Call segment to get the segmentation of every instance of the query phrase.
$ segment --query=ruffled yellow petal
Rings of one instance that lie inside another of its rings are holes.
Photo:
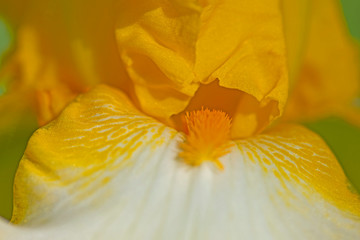
[[[128,93],[133,102],[145,112],[169,124],[171,116],[193,107],[190,102],[198,89],[216,80],[220,88],[215,92],[222,92],[222,88],[238,91],[237,95],[245,96],[238,101],[229,103],[235,111],[229,113],[234,119],[232,133],[233,137],[245,137],[261,131],[274,119],[281,114],[287,95],[287,75],[282,20],[282,14],[279,8],[280,1],[257,0],[250,3],[233,0],[204,1],[198,2],[193,0],[183,1],[119,1],[108,0],[100,2],[79,1],[70,3],[62,1],[45,2],[30,1],[26,7],[15,7],[20,2],[6,3],[9,17],[18,28],[15,65],[17,65],[14,78],[30,89],[36,89],[40,86],[45,86],[45,94],[40,94],[40,99],[58,85],[65,90],[61,97],[55,97],[54,106],[41,106],[37,109],[49,109],[40,115],[40,122],[46,122],[54,117],[73,95],[96,83],[103,82],[116,86]]]
[[[167,118],[183,110],[197,89],[199,84],[194,72],[193,67],[195,60],[195,55],[196,43],[200,28],[200,20],[202,8],[196,1],[153,1],[149,2],[139,1],[125,2],[119,11],[119,19],[116,32],[121,57],[129,75],[134,85],[134,91],[141,107],[145,112],[153,116],[161,118]]]
[[[198,105],[207,106],[213,104],[208,99],[196,96],[206,85],[217,80],[218,85],[214,90],[213,98],[223,103],[223,90],[227,88],[230,95],[232,90],[237,90],[239,96],[236,102],[227,102],[235,110],[228,113],[235,119],[232,132],[233,137],[245,137],[260,131],[281,114],[287,95],[287,72],[285,58],[285,51],[282,27],[282,17],[279,7],[280,1],[253,0],[251,4],[235,0],[199,2],[193,1],[155,1],[139,4],[137,1],[125,4],[119,15],[119,20],[116,32],[121,56],[134,86],[135,94],[140,106],[146,113],[161,119],[166,119],[184,110],[194,109]],[[193,94],[199,100],[192,100]],[[256,118],[255,122],[250,120]]]
[[[269,1],[257,0],[250,3],[234,0],[230,1],[220,1],[208,6],[203,14],[203,24],[197,45],[197,62],[195,68],[196,74],[201,76],[203,84],[218,79],[221,87],[240,90],[245,93],[236,104],[237,108],[233,116],[234,117],[232,137],[245,137],[261,131],[274,119],[281,115],[287,98],[288,85],[287,70],[285,59],[285,49],[283,35],[282,17],[279,7],[280,1]]]
[[[340,2],[336,0],[318,0],[311,1],[309,17],[310,17],[308,34],[305,49],[304,57],[301,66],[297,81],[292,90],[287,109],[286,118],[293,119],[310,120],[314,118],[327,116],[333,114],[343,113],[344,109],[352,105],[355,98],[359,90],[359,81],[360,77],[359,70],[360,61],[358,48],[351,38],[346,26],[341,10]]]
[[[289,239],[295,236],[301,239],[358,239],[360,235],[360,197],[349,188],[347,180],[340,166],[326,144],[316,135],[303,127],[292,125],[283,125],[255,137],[244,140],[229,141],[229,152],[218,159],[225,168],[220,170],[210,162],[203,162],[199,167],[190,166],[179,155],[186,136],[144,115],[133,107],[128,99],[123,93],[105,86],[101,86],[78,98],[65,109],[58,119],[37,131],[31,139],[16,176],[15,191],[15,207],[12,221],[24,226],[7,225],[0,221],[1,237],[20,239],[48,239],[51,235],[63,239],[93,238],[118,239],[240,239]]]

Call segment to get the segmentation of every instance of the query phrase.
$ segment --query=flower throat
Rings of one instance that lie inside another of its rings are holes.
[[[230,145],[228,140],[230,135],[231,119],[226,113],[218,110],[211,110],[202,108],[201,110],[187,112],[183,118],[184,130],[186,137],[185,141],[180,146],[182,151],[179,153],[179,157],[188,164],[194,166],[199,166],[205,161],[210,161],[214,163],[216,167],[222,170],[224,168],[222,164],[219,160],[220,157],[228,153]]]

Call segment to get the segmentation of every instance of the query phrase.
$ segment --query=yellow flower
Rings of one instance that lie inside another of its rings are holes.
[[[47,239],[51,238],[90,239],[285,239],[296,237],[303,239],[356,239],[360,237],[360,197],[350,188],[346,177],[336,159],[321,138],[300,125],[282,123],[264,130],[277,118],[284,114],[289,82],[293,96],[286,114],[290,117],[297,107],[302,112],[313,107],[316,99],[305,96],[301,86],[306,85],[308,66],[317,73],[311,79],[326,85],[325,78],[330,77],[340,92],[349,90],[338,83],[339,74],[345,71],[349,82],[356,81],[357,68],[336,64],[328,70],[328,50],[332,50],[349,64],[356,61],[352,43],[346,36],[335,1],[274,1],[262,0],[244,1],[234,0],[212,1],[108,1],[85,4],[81,1],[69,4],[55,1],[36,3],[19,24],[18,47],[8,65],[8,69],[21,65],[20,80],[26,91],[37,90],[39,121],[45,123],[55,117],[72,97],[95,83],[105,83],[113,86],[100,85],[79,96],[67,106],[55,120],[36,131],[30,140],[16,175],[14,189],[14,211],[10,226],[0,221],[0,239]],[[322,47],[318,42],[330,26],[335,38]],[[348,104],[350,97],[339,98],[337,107]],[[326,25],[319,31],[319,20],[336,24]],[[305,21],[310,5],[310,31]],[[61,22],[66,12],[68,18],[79,21]],[[9,4],[9,18],[17,16]],[[297,99],[306,99],[310,104],[298,104]],[[83,18],[76,18],[80,10],[85,13]],[[327,113],[333,105],[323,106]],[[341,44],[341,50],[334,49],[335,44]],[[50,15],[56,20],[45,22]],[[298,55],[305,51],[303,61]],[[9,70],[6,74],[12,75],[14,71]],[[67,11],[56,11],[61,7]]]

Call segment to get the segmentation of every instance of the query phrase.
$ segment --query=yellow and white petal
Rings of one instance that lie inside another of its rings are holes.
[[[205,161],[199,166],[195,167],[185,163],[179,156],[185,136],[149,117],[145,116],[134,108],[123,93],[105,86],[101,86],[81,96],[66,108],[59,118],[36,132],[31,139],[16,176],[15,185],[15,207],[12,221],[20,226],[10,226],[0,222],[1,239],[198,239],[358,239],[360,235],[360,198],[348,188],[346,177],[332,153],[318,136],[302,127],[294,125],[284,125],[257,137],[246,140],[229,141],[231,151],[218,159],[224,167],[222,171],[209,161]]]

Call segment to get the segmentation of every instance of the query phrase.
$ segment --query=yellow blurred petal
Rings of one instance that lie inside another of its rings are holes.
[[[0,77],[2,81],[8,81],[9,88],[7,92],[12,95],[17,95],[19,99],[14,99],[14,105],[16,101],[26,103],[27,107],[37,111],[40,125],[47,123],[56,117],[67,103],[73,99],[75,95],[85,90],[80,84],[73,81],[74,77],[73,72],[65,65],[58,64],[58,60],[48,57],[44,46],[44,42],[32,27],[23,25],[21,29],[17,33],[17,47],[15,51],[2,68]]]
[[[86,90],[90,86],[101,82],[105,82],[124,89],[129,88],[125,81],[127,77],[117,52],[117,48],[114,34],[115,4],[112,0],[97,2],[82,1],[70,2],[58,0],[48,2],[32,0],[28,1],[13,0],[1,4],[0,12],[11,24],[15,33],[15,42],[13,52],[6,63],[6,73],[18,87],[27,92],[32,98],[26,100],[37,104],[32,107],[37,108],[39,123],[45,123],[54,118],[75,95]]]
[[[27,99],[24,101],[33,101],[38,115],[38,121],[40,125],[44,125],[54,119],[70,101],[74,99],[76,95],[84,89],[79,83],[73,81],[70,70],[63,65],[58,64],[46,55],[42,46],[43,42],[40,37],[32,27],[23,25],[21,29],[18,32],[18,41],[16,51],[11,60],[7,63],[12,69],[8,74],[13,74],[12,78],[18,89],[11,90],[16,92],[20,89],[29,93],[28,95],[36,99]]]
[[[64,108],[69,102],[75,98],[77,94],[68,89],[67,86],[62,85],[58,85],[54,88],[48,89],[40,89],[36,91],[37,109],[37,116],[39,125],[42,126],[48,123],[57,117],[58,115]]]
[[[348,31],[341,10],[340,2],[336,0],[317,0],[311,2],[310,13],[310,23],[308,37],[305,48],[305,53],[300,72],[287,107],[286,119],[308,120],[333,114],[341,113],[343,108],[351,105],[359,89],[359,67],[360,63],[359,59],[359,50]]]
[[[238,91],[237,95],[251,95],[242,101],[229,102],[232,108],[237,110],[229,113],[236,119],[233,129],[233,137],[243,137],[251,135],[265,128],[270,122],[281,114],[287,97],[287,69],[285,59],[285,49],[283,35],[282,17],[279,6],[280,2],[276,1],[257,0],[250,3],[234,0],[206,1],[198,3],[191,1],[182,2],[176,1],[154,1],[141,4],[137,1],[125,4],[121,11],[116,32],[121,56],[130,77],[134,85],[134,90],[140,106],[145,112],[160,119],[166,119],[184,110],[193,109],[195,105],[207,106],[212,104],[211,100],[196,96],[205,85],[218,80],[218,91],[222,92],[221,88]],[[258,119],[254,126],[248,127],[246,131],[240,130],[244,125],[250,125],[246,119],[250,113]],[[244,109],[242,106],[247,104],[247,99],[255,99],[254,103],[248,104],[255,107]],[[222,95],[211,96],[221,102]],[[199,102],[191,99],[195,95],[196,100],[200,98]]]
[[[58,20],[63,23],[64,33],[67,37],[66,41],[69,42],[70,48],[68,59],[74,59],[74,67],[79,73],[81,79],[76,79],[76,81],[80,81],[89,87],[99,83],[106,83],[128,92],[130,83],[126,72],[118,52],[118,48],[115,33],[115,27],[118,14],[118,8],[122,9],[125,1],[106,0],[102,1],[89,1],[85,0],[75,1],[66,1],[58,0],[58,4],[62,6],[62,10]],[[60,42],[56,42],[56,47],[64,50],[65,47]],[[53,5],[52,10],[58,11],[57,7]]]
[[[58,119],[37,131],[31,139],[16,176],[15,191],[15,207],[12,221],[21,226],[0,222],[0,231],[4,239],[75,239],[84,238],[119,239],[290,239],[295,236],[301,239],[358,239],[360,235],[360,197],[349,189],[347,180],[340,166],[326,144],[316,135],[303,127],[295,125],[284,125],[252,138],[230,142],[230,151],[219,159],[225,170],[220,170],[210,162],[206,162],[195,168],[179,159],[180,146],[185,139],[184,135],[138,112],[123,93],[105,86],[100,86],[78,98],[65,109]]]
[[[304,49],[309,26],[309,17],[310,13],[309,9],[311,4],[309,0],[282,0],[281,3],[284,21],[284,28],[287,51],[288,62],[290,89],[293,88],[296,81],[297,76],[298,76],[304,53]]]

